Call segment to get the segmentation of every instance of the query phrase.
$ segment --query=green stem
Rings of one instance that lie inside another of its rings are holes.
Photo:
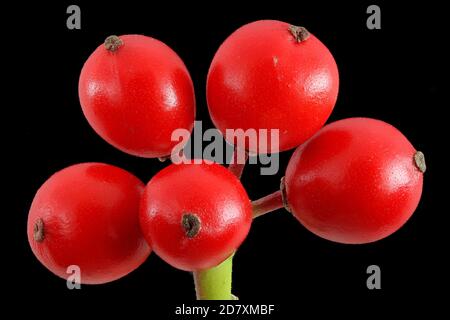
[[[197,299],[200,300],[232,300],[233,298],[231,293],[232,275],[232,264],[233,254],[219,265],[210,269],[194,272],[194,277]]]
[[[232,287],[232,261],[234,253],[220,264],[212,268],[195,272],[193,273],[197,299],[200,300],[237,300],[238,298],[231,293]],[[240,179],[246,162],[248,158],[248,152],[235,148],[233,154],[233,158],[228,168],[228,170],[232,173],[239,179]],[[185,224],[190,227],[191,227],[191,224]]]

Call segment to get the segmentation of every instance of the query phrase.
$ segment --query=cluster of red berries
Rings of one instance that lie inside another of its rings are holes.
[[[132,174],[111,165],[96,163],[77,164],[55,173],[39,189],[33,201],[28,217],[28,239],[34,253],[45,266],[60,277],[67,278],[66,268],[70,265],[79,265],[83,283],[97,284],[115,280],[134,270],[146,259],[152,250],[170,265],[183,270],[196,271],[214,267],[233,254],[248,234],[253,217],[284,206],[308,229],[323,238],[343,243],[365,243],[382,239],[399,229],[413,213],[420,199],[425,168],[424,158],[398,130],[382,121],[365,118],[344,119],[322,127],[333,110],[337,98],[339,81],[337,66],[332,55],[324,45],[304,28],[277,21],[264,20],[247,24],[236,31],[221,45],[211,64],[207,81],[207,103],[213,122],[222,133],[227,129],[279,129],[279,150],[283,151],[298,147],[289,163],[279,191],[252,204],[238,178],[223,166],[209,162],[170,165],[154,176],[146,186]],[[176,142],[171,140],[172,131],[181,128],[192,130],[195,117],[195,99],[192,81],[185,65],[175,52],[158,40],[141,35],[110,36],[90,56],[82,69],[79,82],[79,97],[84,114],[95,131],[110,144],[129,154],[151,158],[169,156]]]

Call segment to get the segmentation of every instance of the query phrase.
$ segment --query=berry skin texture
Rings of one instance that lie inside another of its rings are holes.
[[[173,164],[165,168],[152,178],[146,187],[141,203],[140,220],[144,235],[157,255],[174,267],[188,271],[197,271],[214,267],[230,256],[239,246],[248,234],[252,220],[252,210],[250,201],[245,190],[238,179],[224,167],[217,164],[203,162],[199,164]]]
[[[210,115],[216,127],[224,134],[226,129],[279,129],[279,150],[283,151],[296,147],[308,139],[323,126],[333,109],[337,98],[339,82],[338,70],[334,58],[326,47],[318,39],[303,28],[292,26],[285,22],[270,20],[261,20],[244,25],[227,38],[220,47],[214,57],[209,70],[207,81],[207,99]],[[258,151],[247,144],[246,148],[254,152]],[[267,148],[271,147],[268,141]]]
[[[83,163],[68,167],[54,174],[40,187],[35,196],[29,212],[27,230],[28,240],[34,254],[42,264],[59,277],[67,279],[70,274],[65,273],[69,265],[79,265],[81,273],[81,284],[101,284],[121,278],[135,269],[147,258],[151,251],[140,230],[138,216],[140,198],[143,192],[144,186],[140,180],[128,172],[114,166],[100,163]]]
[[[419,203],[422,190],[425,165],[423,154],[416,150],[402,133],[392,126],[382,121],[365,118],[349,118],[329,124],[322,129],[306,143],[298,148],[293,155],[288,165],[285,178],[286,195],[289,208],[296,218],[310,231],[323,238],[337,242],[351,244],[360,244],[372,242],[385,238],[399,229],[411,216]]]
[[[195,116],[195,101],[193,84],[187,69],[182,61],[175,52],[163,43],[155,39],[140,35],[125,35],[119,37],[111,36],[93,52],[84,65],[81,72],[79,82],[79,97],[83,112],[88,121],[93,128],[102,138],[115,147],[129,154],[148,158],[163,157],[169,155],[172,149],[178,142],[171,140],[172,131],[179,128],[192,130]]]

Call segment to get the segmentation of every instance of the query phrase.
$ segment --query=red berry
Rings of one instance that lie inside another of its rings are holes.
[[[41,263],[58,276],[66,278],[70,275],[65,272],[70,265],[78,265],[81,272],[81,282],[88,284],[101,284],[118,279],[137,268],[148,256],[151,251],[141,233],[138,219],[139,203],[144,187],[140,180],[126,171],[110,165],[98,163],[84,163],[68,167],[52,175],[38,190],[32,203],[28,218],[27,232],[30,245],[34,253]]]
[[[200,164],[173,164],[164,169],[154,176],[145,189],[141,205],[140,220],[143,233],[155,252],[164,260],[171,265],[182,270],[195,271],[210,268],[217,265],[231,255],[239,246],[248,234],[252,219],[252,210],[250,201],[245,190],[238,179],[224,167],[217,164],[209,164],[204,162]]]
[[[408,140],[393,126],[378,120],[363,118],[350,118],[327,125],[306,143],[297,149],[289,162],[285,179],[286,195],[289,208],[299,221],[308,229],[320,237],[337,242],[354,244],[373,242],[388,236],[400,228],[410,217],[416,209],[421,196],[425,164],[422,152],[417,152]]]
[[[89,123],[100,136],[115,147],[130,154],[149,158],[167,156],[179,141],[170,141],[173,130],[180,128],[192,130],[195,114],[195,100],[193,86],[189,73],[182,61],[173,50],[163,43],[155,39],[140,35],[125,35],[119,37],[111,36],[93,52],[84,65],[79,80],[79,95],[82,108]]]
[[[339,81],[337,67],[333,57],[329,51],[318,39],[303,28],[292,26],[284,22],[269,20],[262,20],[245,25],[228,37],[218,50],[211,64],[207,81],[207,101],[212,120],[218,129],[224,134],[226,129],[279,129],[280,139],[280,151],[287,150],[297,146],[312,136],[326,121],[333,109],[337,98]]]

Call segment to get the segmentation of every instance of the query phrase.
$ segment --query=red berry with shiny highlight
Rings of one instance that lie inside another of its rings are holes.
[[[250,201],[245,190],[238,179],[223,166],[203,162],[199,164],[173,164],[161,171],[153,177],[146,187],[141,205],[140,220],[143,233],[157,255],[171,265],[182,270],[195,271],[202,270],[216,266],[232,254],[240,245],[248,234],[252,219],[252,210]]]
[[[365,118],[350,118],[332,123],[326,126],[308,141],[296,150],[288,165],[285,178],[285,195],[289,208],[296,218],[309,230],[323,238],[342,243],[358,244],[376,241],[384,238],[398,230],[412,215],[420,200],[423,183],[423,174],[426,168],[423,153],[416,150],[404,135],[394,127],[382,121]]]
[[[238,29],[225,40],[216,53],[211,64],[207,80],[207,99],[210,115],[216,127],[225,135],[227,129],[279,129],[279,150],[283,151],[296,147],[308,139],[323,126],[333,109],[337,98],[339,82],[338,70],[333,56],[321,41],[302,27],[296,27],[284,22],[272,20],[262,20],[247,24]],[[269,151],[272,146],[273,141],[261,137],[262,143]],[[261,152],[247,143],[244,146],[254,152]],[[238,143],[231,137],[226,137],[230,143]]]
[[[173,50],[163,43],[155,39],[141,35],[110,36],[92,53],[84,65],[79,80],[79,98],[85,116],[90,124],[97,133],[110,144],[123,151],[133,155],[151,158],[169,156],[172,149],[178,142],[171,139],[172,132],[176,129],[192,130],[195,116],[195,101],[193,84],[188,71],[183,62]]]
[[[75,265],[80,268],[81,284],[101,284],[121,278],[135,269],[147,258],[151,251],[141,232],[138,217],[139,205],[144,186],[140,180],[126,171],[111,165],[99,163],[83,163],[68,167],[54,174],[40,187],[35,196],[29,212],[27,229],[28,239],[33,252],[40,262],[56,275],[66,279],[71,275],[67,273],[68,266]]]

